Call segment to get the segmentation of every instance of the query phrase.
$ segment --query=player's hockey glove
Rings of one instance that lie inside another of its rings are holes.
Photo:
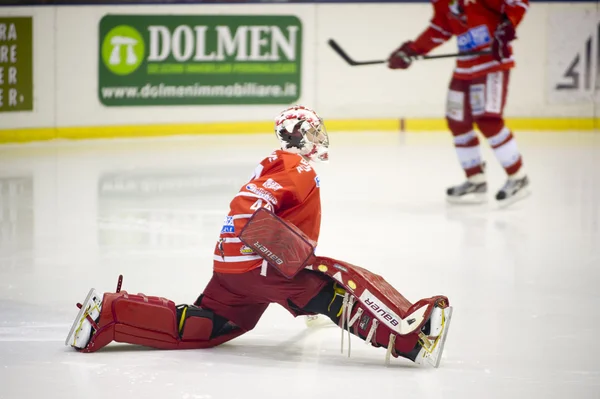
[[[510,20],[506,20],[498,25],[494,33],[494,40],[492,46],[492,55],[497,61],[501,61],[506,58],[510,57],[509,44],[510,42],[516,39],[516,31],[511,21]]]
[[[388,60],[388,67],[391,69],[407,69],[411,65],[413,56],[422,54],[416,50],[412,41],[408,41],[404,43],[389,56]]]

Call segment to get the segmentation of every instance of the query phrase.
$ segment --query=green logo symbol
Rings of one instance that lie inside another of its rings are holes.
[[[139,67],[143,60],[145,52],[145,45],[142,37],[136,29],[126,25],[120,25],[110,30],[104,39],[102,46],[102,58],[105,65],[112,73],[119,75],[127,75],[132,73]]]

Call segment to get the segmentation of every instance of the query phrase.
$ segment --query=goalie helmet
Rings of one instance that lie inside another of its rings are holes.
[[[275,120],[275,132],[279,140],[283,150],[301,155],[307,159],[313,161],[328,161],[328,154],[329,140],[323,120],[312,110],[306,107],[297,105],[289,108],[281,112]]]

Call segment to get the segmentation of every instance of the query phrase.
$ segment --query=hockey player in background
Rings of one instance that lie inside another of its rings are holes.
[[[212,278],[193,305],[176,305],[168,299],[121,291],[121,276],[116,292],[100,295],[92,289],[83,303],[65,343],[83,352],[94,352],[114,341],[165,349],[188,349],[214,347],[237,337],[253,329],[270,303],[278,303],[295,316],[325,315],[342,328],[342,340],[345,332],[354,334],[373,346],[387,348],[386,359],[401,356],[419,364],[438,366],[448,330],[452,310],[446,297],[437,296],[410,303],[380,276],[345,262],[313,255],[320,232],[321,210],[319,178],[310,162],[327,160],[329,141],[323,120],[313,111],[300,105],[285,110],[275,119],[275,131],[282,146],[257,165],[251,178],[233,198],[214,251],[214,270]]]
[[[485,174],[485,163],[482,159],[478,137],[474,129],[474,124],[487,139],[497,159],[508,175],[507,183],[496,193],[496,200],[502,203],[510,203],[527,195],[528,178],[523,169],[523,161],[512,133],[503,121],[503,111],[506,102],[510,71],[515,65],[510,42],[516,39],[516,29],[528,9],[528,0],[431,0],[433,5],[433,17],[428,28],[414,41],[406,41],[388,57],[388,67],[392,69],[405,69],[411,66],[411,56],[426,54],[452,37],[457,36],[459,52],[492,51],[488,54],[459,56],[449,87],[446,114],[447,124],[454,137],[454,143],[459,161],[467,177],[464,183],[447,189],[447,199],[452,202],[485,202],[487,195],[487,184]]]

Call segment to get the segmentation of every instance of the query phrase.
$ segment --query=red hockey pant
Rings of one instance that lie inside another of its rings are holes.
[[[259,269],[240,274],[215,273],[204,290],[200,303],[195,304],[213,311],[217,314],[231,321],[244,330],[248,331],[253,329],[270,303],[276,303],[282,306],[295,316],[304,314],[297,308],[303,308],[331,281],[329,277],[321,273],[305,270],[301,270],[293,279],[288,279],[273,269],[269,268],[266,276],[262,276]],[[295,306],[291,307],[290,302]]]
[[[448,126],[454,137],[454,142],[460,163],[468,176],[483,172],[482,161],[479,148],[479,140],[474,130],[475,125],[488,140],[490,146],[494,149],[501,164],[509,175],[516,173],[521,166],[520,155],[516,149],[516,144],[507,146],[504,150],[499,149],[513,139],[512,133],[504,124],[503,113],[506,102],[510,71],[506,70],[489,73],[470,80],[452,79],[449,86],[446,114]]]

